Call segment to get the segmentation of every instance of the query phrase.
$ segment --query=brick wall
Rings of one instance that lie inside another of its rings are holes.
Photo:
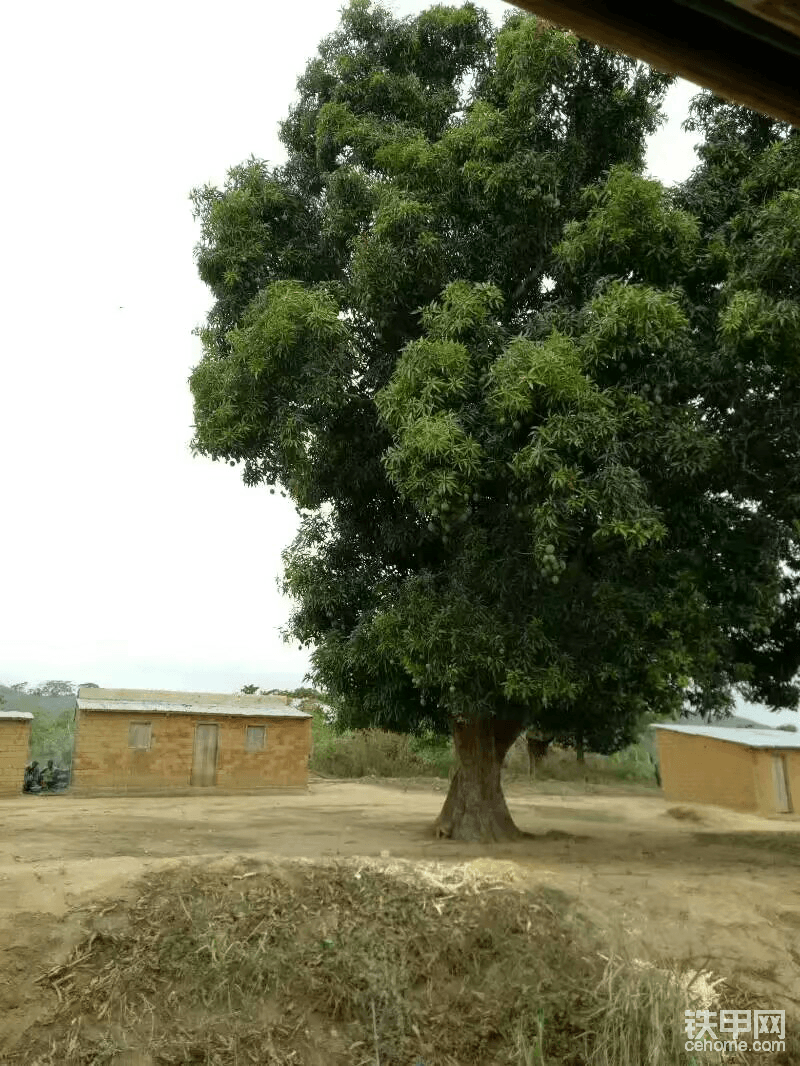
[[[197,724],[218,725],[217,787],[229,789],[285,786],[304,787],[307,783],[311,735],[311,720],[268,717],[81,711],[78,717],[72,781],[76,790],[117,788],[130,791],[189,787],[191,783],[195,728]],[[138,750],[129,746],[130,724],[152,723],[150,750]],[[264,750],[256,752],[245,751],[246,726],[265,726],[266,744]]]
[[[0,795],[12,795],[20,793],[23,788],[25,767],[29,761],[31,720],[17,719],[0,720]]]
[[[758,811],[759,805],[756,784],[756,752],[737,743],[667,730],[658,729],[659,762],[663,791],[667,799],[677,802],[690,802],[710,804],[743,811]]]

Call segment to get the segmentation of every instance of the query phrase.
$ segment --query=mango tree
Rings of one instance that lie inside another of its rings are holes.
[[[646,138],[657,126],[668,78],[527,16],[513,14],[498,31],[476,7],[436,8],[403,20],[364,0],[353,0],[298,82],[298,97],[281,129],[287,160],[275,167],[254,159],[231,170],[225,187],[196,190],[199,272],[216,299],[201,335],[205,353],[192,375],[198,453],[242,467],[243,481],[290,494],[301,516],[300,533],[285,554],[284,588],[297,602],[287,635],[313,650],[314,680],[334,697],[341,726],[452,732],[459,764],[435,830],[458,839],[510,839],[518,835],[501,790],[502,759],[525,727],[591,738],[611,750],[625,742],[645,713],[678,711],[691,691],[724,705],[734,686],[759,686],[777,706],[796,703],[798,516],[798,208],[796,142],[774,123],[758,129],[758,152],[738,152],[753,123],[702,98],[694,120],[714,148],[686,190],[668,191],[642,175]]]

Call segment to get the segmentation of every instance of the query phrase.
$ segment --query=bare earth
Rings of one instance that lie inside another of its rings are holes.
[[[468,845],[432,839],[427,830],[443,802],[444,788],[427,783],[314,781],[307,793],[244,795],[211,794],[130,798],[22,797],[0,801],[0,1057],[39,1016],[47,1001],[35,977],[62,959],[81,936],[87,906],[131,894],[131,882],[145,872],[187,862],[209,865],[244,857],[266,861],[276,857],[367,856],[445,862],[507,863],[519,883],[550,886],[575,900],[576,907],[640,957],[688,962],[749,987],[765,1008],[784,1005],[795,1015],[800,1007],[800,819],[767,820],[713,808],[675,808],[650,790],[584,790],[583,786],[513,784],[507,787],[510,808],[519,826],[535,836],[512,845]]]

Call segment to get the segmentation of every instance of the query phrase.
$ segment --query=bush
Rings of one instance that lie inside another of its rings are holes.
[[[346,778],[358,778],[368,776],[395,778],[427,776],[447,777],[453,760],[449,750],[438,748],[417,738],[375,729],[357,731],[336,735],[326,722],[325,727],[316,727],[314,734],[314,747],[310,765],[312,770],[325,775]]]
[[[319,704],[306,704],[305,709],[312,714],[313,749],[310,764],[312,771],[328,776],[346,778],[359,778],[367,776],[394,778],[429,776],[447,777],[454,762],[450,738],[439,738],[432,735],[412,736],[374,729],[337,733]]]
[[[34,710],[31,731],[31,758],[37,760],[42,766],[51,758],[58,767],[67,767],[71,765],[74,743],[74,711],[66,710],[55,716],[44,710]]]
[[[287,693],[290,697],[301,699],[310,699],[318,701],[324,701],[326,697],[325,693],[320,692],[316,689],[304,687],[299,687]]]
[[[318,702],[307,701],[302,708],[312,715],[313,750],[310,766],[313,771],[328,777],[357,778],[369,776],[392,778],[421,777],[449,778],[456,762],[451,738],[428,733],[417,736],[399,734],[375,729],[337,733]],[[536,780],[577,781],[589,780],[594,783],[627,781],[655,785],[655,768],[647,747],[642,744],[635,744],[611,756],[587,754],[585,763],[578,763],[574,750],[552,746],[546,758],[536,769]],[[505,777],[512,779],[528,777],[528,758],[525,738],[521,737],[509,752],[504,768]]]
[[[655,765],[645,744],[637,743],[609,756],[587,753],[584,763],[579,763],[574,750],[551,745],[547,757],[536,766],[536,779],[542,781],[552,780],[567,781],[587,780],[593,783],[607,783],[625,781],[647,784],[655,784]],[[508,754],[505,765],[505,775],[510,778],[528,778],[529,767],[526,741],[523,735],[516,743]]]
[[[411,748],[429,769],[430,775],[439,777],[448,778],[456,763],[452,741],[450,737],[429,733],[418,737],[413,736],[409,738]]]
[[[649,751],[640,744],[635,744],[608,757],[606,766],[610,774],[623,780],[649,782],[655,779],[655,765]]]

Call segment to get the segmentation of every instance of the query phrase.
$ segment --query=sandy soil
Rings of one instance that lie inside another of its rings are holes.
[[[535,836],[512,845],[468,845],[431,839],[427,831],[443,800],[443,785],[316,781],[305,794],[202,795],[88,799],[67,795],[22,797],[0,801],[0,1055],[41,1012],[44,993],[34,978],[61,959],[81,937],[87,910],[101,900],[129,895],[132,881],[144,872],[188,861],[208,865],[232,859],[361,855],[451,862],[512,863],[516,880],[564,891],[587,916],[642,957],[687,961],[751,988],[763,1007],[800,1009],[800,819],[767,820],[712,808],[675,808],[650,791],[585,790],[576,786],[511,784],[506,790],[516,823]]]

